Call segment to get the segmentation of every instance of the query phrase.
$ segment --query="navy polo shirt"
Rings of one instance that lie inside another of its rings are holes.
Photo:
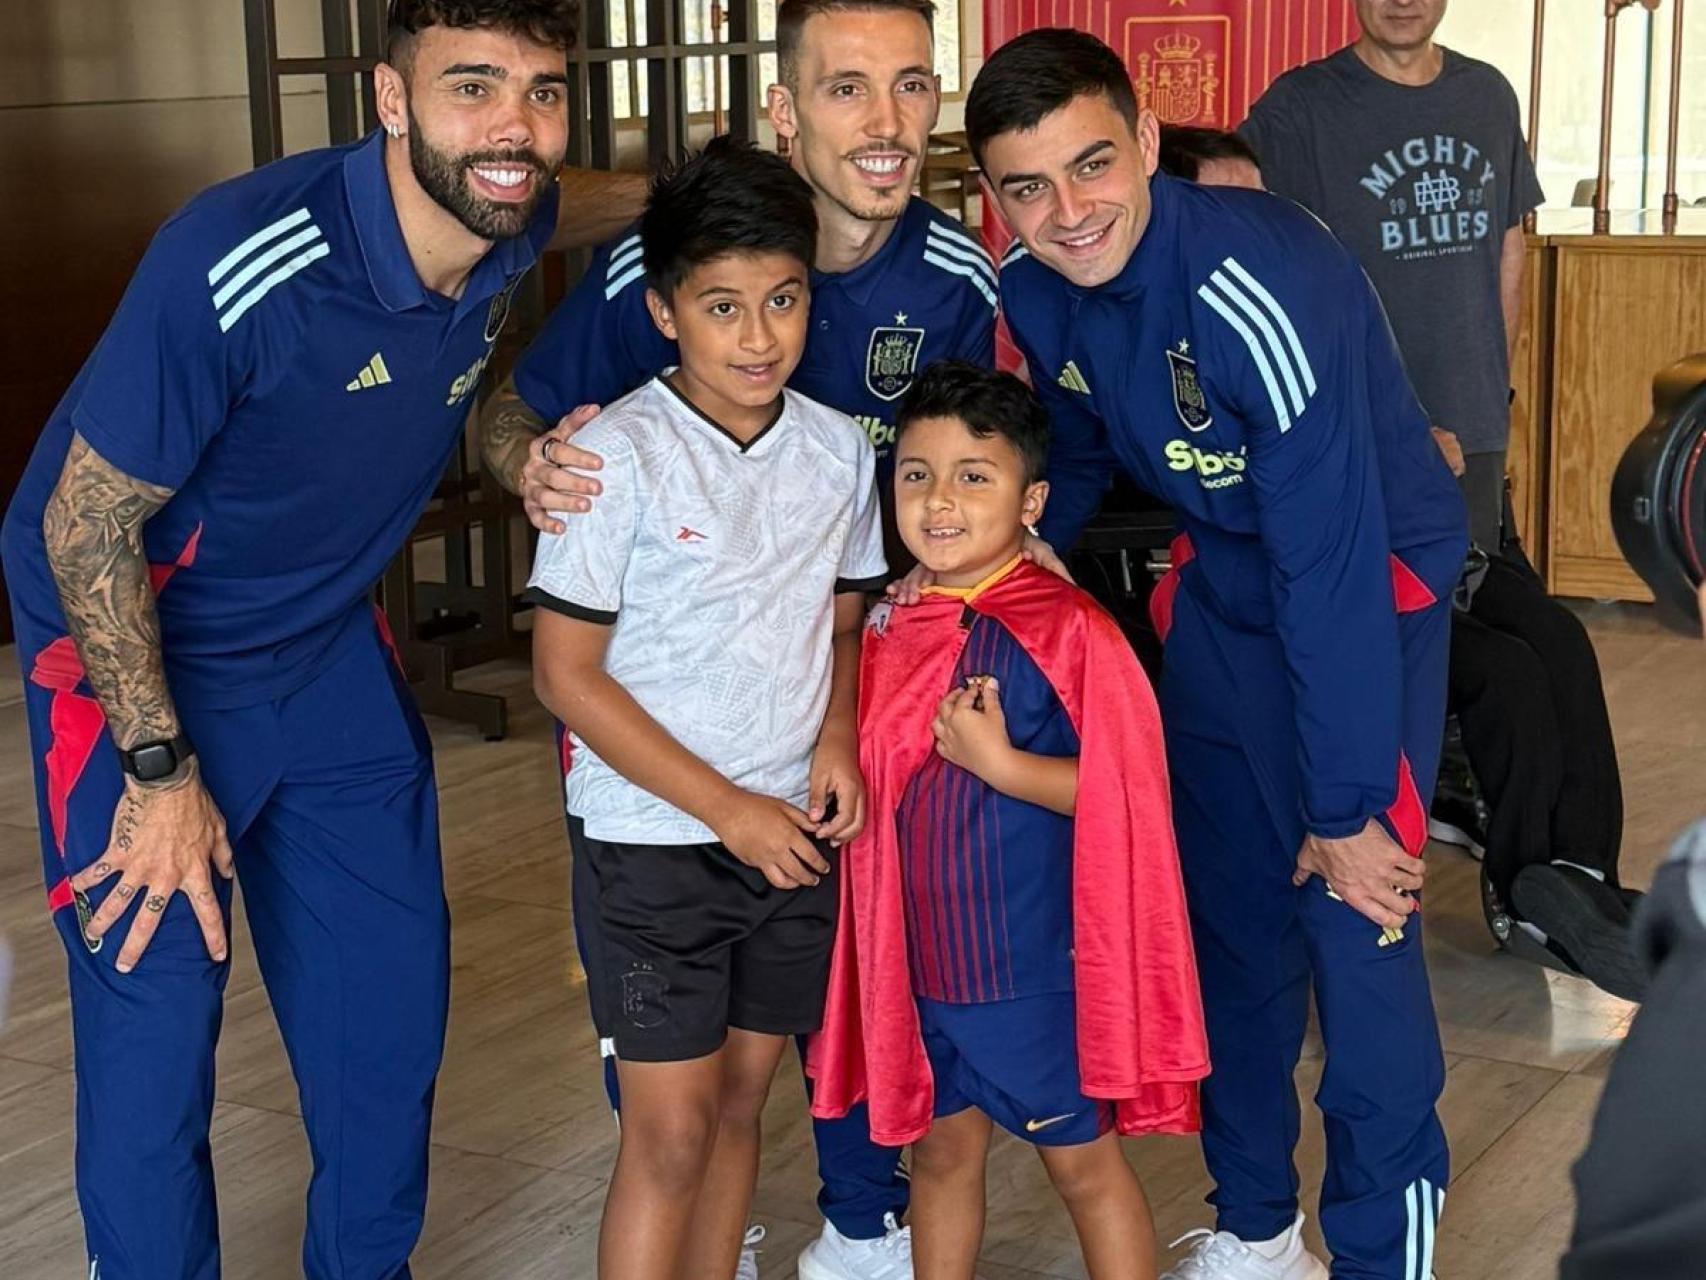
[[[810,331],[804,355],[789,384],[793,390],[853,417],[878,449],[879,483],[887,501],[896,408],[916,372],[938,359],[957,358],[992,366],[997,287],[996,271],[983,248],[960,223],[915,196],[886,241],[870,259],[845,273],[811,272]],[[515,367],[515,385],[524,402],[549,424],[582,404],[609,405],[679,360],[675,344],[659,333],[644,302],[646,287],[639,235],[633,231],[599,250],[577,287],[563,300]]]
[[[423,510],[462,435],[466,418],[516,285],[551,235],[557,211],[553,190],[525,235],[493,246],[456,300],[426,290],[409,259],[386,176],[382,134],[293,157],[207,190],[167,221],[151,244],[103,337],[51,417],[37,444],[0,534],[10,588],[25,613],[61,619],[42,542],[41,519],[75,431],[121,472],[176,492],[144,528],[148,559],[163,565],[194,555],[158,596],[164,659],[173,697],[186,705],[234,707],[272,700],[304,685],[371,625],[368,595]]]

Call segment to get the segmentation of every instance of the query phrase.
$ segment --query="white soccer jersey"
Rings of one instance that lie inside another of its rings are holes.
[[[660,376],[614,404],[578,434],[576,444],[603,456],[603,492],[588,514],[568,517],[566,534],[540,536],[528,593],[536,604],[613,627],[604,668],[680,743],[741,788],[805,806],[810,762],[830,691],[834,594],[875,589],[886,575],[871,443],[850,417],[787,390],[777,419],[746,445],[702,414]],[[699,843],[717,838],[703,824],[621,776],[576,736],[564,800],[592,838],[650,844]]]

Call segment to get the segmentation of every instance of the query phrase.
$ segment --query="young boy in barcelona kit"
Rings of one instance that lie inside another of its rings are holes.
[[[577,855],[588,859],[598,879],[599,929],[587,976],[598,1025],[612,1029],[623,1101],[621,1143],[601,1228],[598,1274],[605,1280],[667,1280],[734,1275],[758,1166],[760,1114],[786,1038],[819,1026],[836,912],[836,847],[859,833],[865,812],[853,729],[862,594],[885,580],[872,444],[848,417],[784,389],[804,347],[816,226],[810,187],[779,158],[721,138],[656,183],[640,226],[651,313],[681,361],[602,413],[579,437],[605,459],[606,496],[565,534],[542,536],[529,591],[540,610],[535,637],[535,687],[572,736],[566,798]]]
[[[1142,1189],[1120,1150],[1118,1135],[1197,1129],[1197,1083],[1209,1070],[1196,973],[1172,829],[1160,724],[1148,683],[1114,622],[1074,585],[1020,558],[1021,545],[1046,503],[1047,413],[1017,378],[947,361],[921,374],[899,412],[894,485],[900,537],[936,580],[915,606],[878,605],[867,626],[859,685],[860,763],[867,781],[870,823],[842,865],[841,916],[823,1030],[813,1047],[814,1114],[832,1116],[867,1098],[874,1138],[889,1145],[912,1144],[914,1266],[919,1280],[971,1280],[983,1233],[985,1158],[993,1122],[1036,1147],[1072,1218],[1094,1280],[1150,1280],[1155,1274],[1153,1227]]]

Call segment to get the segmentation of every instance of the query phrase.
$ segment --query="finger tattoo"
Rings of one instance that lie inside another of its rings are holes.
[[[154,913],[158,913],[162,912],[166,904],[166,899],[161,895],[155,894],[146,899],[144,905],[147,910]]]
[[[122,899],[128,900],[133,894],[135,890],[134,886],[121,883],[115,890],[116,894]]]
[[[93,870],[95,876],[99,878],[104,878],[109,875],[111,871],[110,864],[104,861],[97,864]]]

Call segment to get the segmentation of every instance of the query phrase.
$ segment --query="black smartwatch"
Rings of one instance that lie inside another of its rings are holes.
[[[126,774],[140,782],[155,782],[171,777],[194,753],[194,747],[186,735],[182,733],[171,739],[144,743],[132,749],[119,751],[121,767]]]

